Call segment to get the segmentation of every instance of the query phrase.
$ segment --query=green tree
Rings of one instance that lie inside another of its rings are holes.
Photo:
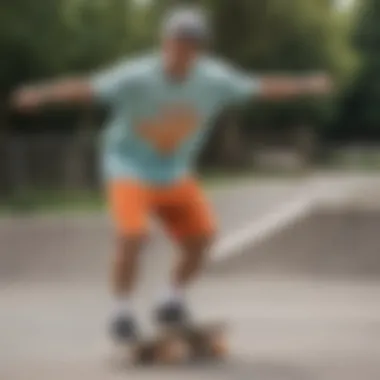
[[[379,22],[380,16],[380,2],[377,0],[362,0],[357,13],[357,20],[356,27],[353,34],[353,43],[358,52],[361,63],[359,69],[347,94],[343,100],[340,123],[337,133],[338,137],[343,137],[367,140],[380,139],[380,110],[379,106],[380,102],[380,26]]]
[[[65,37],[65,26],[62,18],[63,0],[59,0],[52,2],[48,0],[43,0],[39,1],[37,6],[35,1],[29,0],[14,0],[2,4],[2,10],[0,14],[0,50],[2,57],[6,57],[6,59],[2,59],[0,65],[0,83],[3,90],[8,88],[16,82],[49,74],[59,66],[62,55],[61,47]]]
[[[263,73],[293,73],[298,75],[315,71],[326,71],[342,80],[348,76],[352,67],[346,63],[350,54],[342,21],[331,1],[311,0],[290,0],[286,1],[268,0],[255,1],[243,0],[203,0],[203,3],[210,7],[213,18],[215,33],[214,46],[216,53],[232,59],[235,63],[249,71]],[[259,128],[268,129],[290,129],[298,125],[306,125],[314,129],[321,128],[328,123],[335,110],[335,103],[330,100],[303,99],[289,102],[278,103],[258,102],[248,104],[241,125],[245,126],[246,133],[256,132]]]
[[[7,58],[0,61],[0,95],[3,99],[2,105],[6,104],[4,100],[11,89],[21,83],[43,80],[58,76],[90,71],[113,61],[135,49],[139,43],[134,24],[134,0],[42,0],[38,1],[28,0],[7,0],[2,6],[2,10],[0,14],[0,55]],[[5,123],[4,111],[2,108],[0,117],[1,125]],[[59,114],[59,121],[64,120],[63,116]]]
[[[112,60],[131,51],[137,44],[135,40],[135,32],[133,28],[133,1],[121,0],[41,0],[37,2],[32,0],[13,0],[5,3],[0,14],[0,50],[2,57],[8,57],[0,62],[0,82],[2,88],[7,88],[21,81],[32,80],[70,71],[86,70]]]

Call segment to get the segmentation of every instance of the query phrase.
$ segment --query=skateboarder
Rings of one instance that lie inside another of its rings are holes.
[[[136,338],[138,333],[138,325],[135,319],[131,298],[137,275],[139,255],[146,242],[149,216],[153,216],[159,219],[173,241],[177,243],[180,251],[167,287],[156,302],[155,316],[160,323],[181,323],[190,317],[185,300],[185,292],[189,284],[197,278],[214,239],[216,226],[210,207],[193,171],[193,164],[208,135],[215,118],[225,107],[257,97],[275,99],[314,94],[321,95],[329,91],[329,82],[324,75],[316,75],[305,77],[279,77],[261,76],[245,73],[208,54],[207,47],[211,36],[206,15],[201,9],[186,6],[170,10],[162,24],[160,49],[137,58],[131,59],[96,75],[85,78],[68,78],[42,86],[20,88],[13,96],[13,104],[19,109],[24,111],[55,103],[82,104],[92,102],[104,103],[110,110],[102,151],[102,169],[109,206],[117,237],[111,277],[114,301],[110,323],[112,336],[118,341],[127,342]]]

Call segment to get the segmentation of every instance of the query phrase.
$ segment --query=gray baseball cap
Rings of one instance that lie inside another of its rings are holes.
[[[162,25],[162,36],[165,38],[175,37],[192,39],[203,42],[209,40],[210,34],[207,15],[202,9],[192,6],[188,6],[186,7],[178,7],[169,11],[164,18]]]

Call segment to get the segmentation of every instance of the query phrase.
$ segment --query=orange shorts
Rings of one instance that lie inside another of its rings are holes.
[[[163,223],[166,230],[173,236],[178,239],[203,235],[207,236],[214,232],[214,220],[204,194],[201,190],[196,180],[192,179],[185,179],[173,185],[165,187],[152,187],[136,181],[122,180],[114,181],[108,184],[108,197],[111,213],[119,233],[127,235],[139,235],[148,233],[148,228],[150,216],[156,217]]]

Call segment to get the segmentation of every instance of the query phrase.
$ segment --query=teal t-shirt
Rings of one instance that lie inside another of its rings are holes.
[[[244,100],[256,94],[261,87],[257,78],[246,75],[213,58],[204,56],[199,58],[184,81],[176,82],[167,77],[163,68],[161,56],[157,53],[130,60],[95,76],[91,80],[92,86],[98,100],[108,106],[110,114],[102,145],[102,166],[105,180],[120,179],[136,179],[153,184],[168,184],[190,174],[198,154],[205,142],[215,119],[224,107]]]

